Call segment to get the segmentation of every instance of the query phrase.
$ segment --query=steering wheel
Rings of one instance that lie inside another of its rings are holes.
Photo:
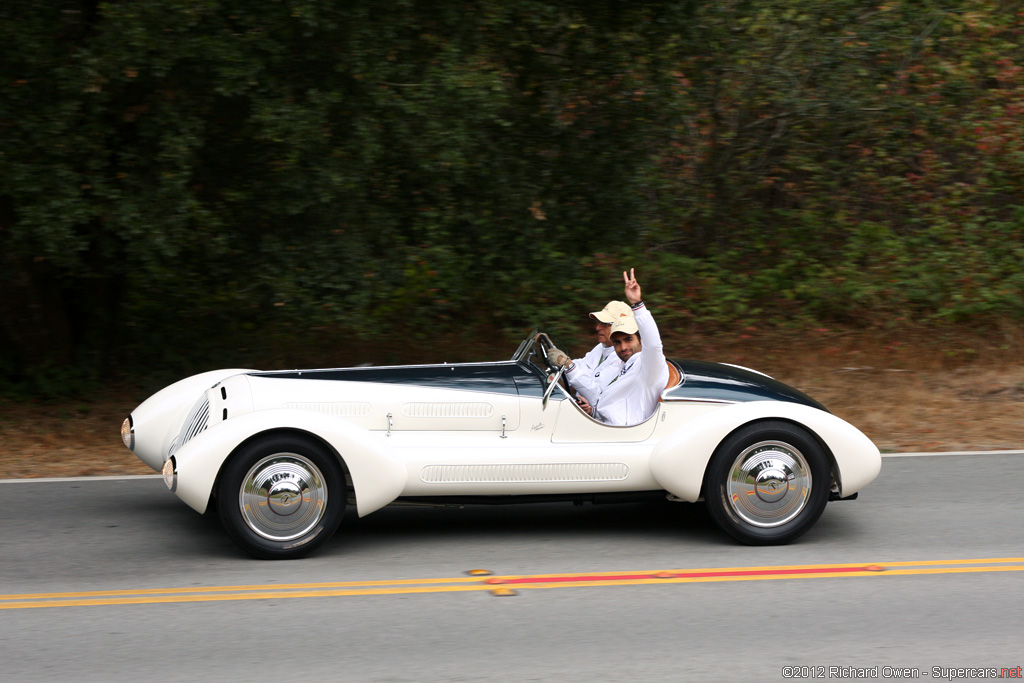
[[[549,373],[555,372],[559,369],[552,363],[549,357],[549,351],[554,348],[556,348],[548,335],[542,332],[538,332],[535,336],[535,340],[540,349],[543,356],[546,367],[546,371]]]
[[[549,378],[549,383],[544,392],[542,402],[542,406],[546,406],[547,399],[553,391],[556,384],[563,379],[563,388],[571,398],[575,398],[575,392],[569,382],[564,376],[568,367],[568,363],[560,367],[556,367],[552,362],[549,356],[550,350],[556,348],[554,344],[546,333],[541,332],[537,332],[534,338],[543,356]],[[550,373],[554,373],[553,378]]]

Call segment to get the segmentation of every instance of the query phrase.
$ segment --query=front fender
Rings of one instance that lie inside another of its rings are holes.
[[[198,374],[178,381],[152,395],[132,411],[131,416],[135,441],[134,454],[157,472],[161,471],[169,444],[177,434],[187,414],[200,394],[228,377],[247,372],[243,369],[221,369]]]
[[[809,406],[779,401],[756,401],[729,405],[702,415],[699,425],[686,424],[662,440],[653,451],[651,458],[652,475],[664,489],[684,500],[692,502],[698,500],[708,462],[719,444],[736,429],[752,421],[764,419],[781,419],[798,423],[816,435],[831,453],[837,466],[836,477],[842,497],[849,496],[863,488],[877,476],[881,467],[881,456],[876,446],[857,428],[832,414]]]
[[[219,472],[230,455],[245,441],[260,434],[280,430],[304,431],[322,439],[338,453],[348,470],[356,496],[358,516],[364,516],[388,504],[400,495],[406,483],[406,469],[381,437],[356,424],[338,417],[296,409],[283,408],[248,413],[214,425],[191,440],[174,455],[177,475],[176,494],[191,507],[202,514],[206,511]]]

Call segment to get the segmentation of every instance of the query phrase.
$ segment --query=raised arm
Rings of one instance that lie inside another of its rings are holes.
[[[641,288],[635,276],[635,269],[631,268],[628,274],[623,272],[626,299],[632,307],[641,338],[643,358],[642,373],[644,384],[655,399],[660,395],[668,381],[669,374],[660,333],[652,315],[643,302]]]

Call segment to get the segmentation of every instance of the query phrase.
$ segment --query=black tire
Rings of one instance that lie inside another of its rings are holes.
[[[292,559],[305,556],[329,540],[341,523],[347,496],[343,469],[337,457],[313,439],[295,434],[274,434],[254,439],[234,454],[224,467],[218,485],[217,506],[220,519],[229,536],[245,551],[260,559]]]
[[[801,427],[783,421],[763,421],[742,427],[725,439],[716,450],[709,463],[705,480],[705,501],[710,514],[718,526],[740,542],[751,545],[769,545],[789,543],[805,533],[819,518],[828,500],[831,483],[829,460],[823,448],[813,436]]]

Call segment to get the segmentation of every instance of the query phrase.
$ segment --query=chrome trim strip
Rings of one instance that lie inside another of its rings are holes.
[[[772,376],[760,371],[744,366],[731,363],[720,363],[723,365],[747,371],[766,377],[770,379],[775,379]]]
[[[700,398],[690,397],[675,397],[667,394],[662,396],[662,401],[666,403],[685,402],[715,404],[735,404],[740,402],[738,401],[719,399]]]

